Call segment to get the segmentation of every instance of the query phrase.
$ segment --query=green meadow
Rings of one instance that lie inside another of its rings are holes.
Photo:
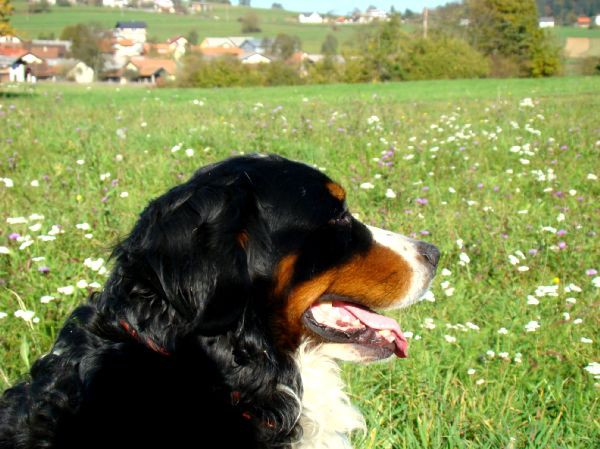
[[[125,236],[148,201],[191,176],[197,168],[233,155],[252,152],[275,153],[315,166],[346,187],[349,207],[363,222],[434,243],[443,251],[437,276],[425,301],[393,314],[409,338],[410,358],[366,366],[343,364],[343,375],[354,403],[367,417],[368,433],[355,435],[355,448],[596,448],[600,439],[598,400],[600,389],[598,214],[600,163],[600,78],[566,78],[535,80],[432,81],[382,84],[199,90],[153,89],[142,87],[44,85],[0,87],[0,386],[4,388],[25,377],[33,361],[48,350],[68,312],[105,282],[111,247]]]

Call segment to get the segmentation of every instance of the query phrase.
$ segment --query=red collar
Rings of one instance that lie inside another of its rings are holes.
[[[151,350],[164,356],[169,356],[172,354],[165,349],[165,348],[160,346],[149,337],[146,337],[145,341],[142,340],[138,333],[128,322],[123,319],[119,319],[119,323],[124,330],[132,337],[137,341],[142,343],[146,345]]]

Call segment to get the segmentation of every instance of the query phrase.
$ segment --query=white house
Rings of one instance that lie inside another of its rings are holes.
[[[319,13],[315,12],[311,13],[305,13],[299,14],[298,19],[299,23],[306,24],[320,24],[324,23],[324,19],[323,18]]]
[[[181,59],[185,55],[187,46],[189,42],[185,37],[181,36],[177,36],[167,40],[168,47],[169,49],[169,53],[172,54],[174,59],[177,60]]]
[[[21,39],[16,36],[12,35],[0,35],[0,43],[17,44],[21,43],[22,41]]]
[[[261,54],[254,52],[255,53],[250,53],[245,55],[240,58],[241,63],[244,64],[267,64],[271,63],[271,59]]]
[[[173,13],[175,12],[174,3],[172,0],[154,0],[154,9],[160,12],[166,12]]]
[[[119,8],[124,8],[129,5],[129,1],[127,0],[102,0],[102,4],[104,7]]]
[[[370,21],[376,20],[380,20],[384,21],[388,19],[388,16],[386,12],[380,9],[374,8],[370,8],[366,10],[365,15],[369,20]]]
[[[594,19],[594,21],[595,25],[600,27],[600,15],[596,15]]]
[[[555,19],[552,17],[540,17],[539,22],[539,28],[554,28],[555,26]]]
[[[86,84],[94,82],[94,70],[83,62],[79,61],[67,74],[67,79],[71,79],[78,83],[82,84]]]
[[[147,32],[147,23],[140,21],[134,21],[128,22],[122,21],[116,23],[114,31],[114,35],[116,39],[132,40],[135,43],[139,43],[143,44],[146,42]]]

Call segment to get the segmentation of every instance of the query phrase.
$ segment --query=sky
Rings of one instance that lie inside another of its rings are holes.
[[[408,8],[414,11],[421,11],[424,7],[428,7],[432,8],[449,2],[451,0],[351,0],[347,1],[331,0],[251,0],[251,5],[257,7],[270,8],[274,2],[281,3],[285,9],[293,11],[306,12],[310,12],[315,11],[324,13],[329,11],[333,11],[338,14],[345,14],[352,11],[355,7],[364,11],[368,6],[373,5],[388,12],[392,4],[396,10],[403,11]],[[237,0],[232,0],[232,4],[237,4]]]

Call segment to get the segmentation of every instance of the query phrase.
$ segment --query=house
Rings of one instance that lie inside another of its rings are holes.
[[[266,51],[265,44],[263,40],[255,38],[246,38],[242,44],[238,46],[241,49],[246,53],[255,53],[264,54]]]
[[[140,57],[134,57],[123,67],[123,75],[130,79],[131,81],[151,83],[152,84],[161,84],[168,80],[172,80],[175,79],[176,69],[176,65],[175,61],[168,59],[164,59]]]
[[[127,0],[102,0],[102,6],[106,7],[117,8],[124,8],[129,5],[129,1]]]
[[[175,13],[175,6],[173,1],[171,0],[154,0],[154,9],[159,12],[174,13]]]
[[[554,28],[555,26],[555,19],[552,17],[540,17],[539,20],[539,28]]]
[[[45,68],[40,67],[46,65],[44,61],[40,58],[27,51],[22,51],[19,56],[10,56],[0,55],[0,65],[3,81],[7,76],[7,81],[12,82],[36,82],[37,78],[35,73],[44,75],[46,72]]]
[[[388,19],[388,16],[386,12],[377,8],[373,7],[370,7],[366,10],[365,15],[368,21],[379,20],[384,21]]]
[[[189,9],[194,13],[200,13],[209,12],[213,10],[213,5],[210,3],[198,1],[192,1],[189,5]]]
[[[594,24],[599,27],[600,27],[600,14],[598,15],[596,15],[594,19]]]
[[[581,16],[577,18],[576,27],[583,28],[589,28],[591,25],[591,18],[586,16]]]
[[[135,43],[141,43],[142,45],[146,42],[147,34],[147,24],[142,21],[121,21],[116,23],[113,34],[116,39],[123,39],[132,41]]]
[[[343,16],[339,16],[341,17],[336,18],[334,22],[336,23],[334,24],[343,24],[350,23],[350,20],[347,18]]]
[[[72,41],[60,40],[39,40],[34,39],[31,42],[24,44],[27,49],[43,59],[47,59],[66,58],[70,52],[72,44]]]
[[[0,55],[0,83],[15,81],[15,76],[16,78],[15,71],[17,70],[17,66],[15,66],[15,62],[19,59],[11,56],[6,56]],[[24,81],[24,70],[23,72],[22,77]]]
[[[186,53],[189,43],[189,42],[185,37],[181,36],[177,36],[167,40],[168,50],[175,60],[181,59]]]
[[[242,64],[249,64],[253,65],[260,64],[268,64],[272,62],[270,58],[264,55],[255,52],[253,53],[249,53],[244,55],[239,58]]]
[[[324,19],[323,18],[320,14],[316,12],[311,12],[313,13],[303,13],[299,14],[298,19],[299,23],[304,24],[320,24],[324,23]]]
[[[113,46],[113,50],[116,57],[121,59],[136,56],[141,56],[144,50],[144,43],[134,41],[130,39],[119,38],[114,41]]]
[[[66,74],[67,79],[75,82],[81,84],[86,84],[90,83],[94,81],[94,70],[82,61],[78,61]]]
[[[210,48],[237,48],[238,46],[233,42],[231,38],[225,37],[226,38],[218,37],[208,37],[203,40],[199,45],[201,49]]]
[[[211,58],[216,58],[230,56],[234,57],[239,58],[244,54],[243,50],[237,47],[219,47],[213,48],[210,47],[206,48],[200,48],[200,52],[204,57]]]
[[[18,37],[13,35],[0,35],[0,44],[21,44],[22,40]]]

